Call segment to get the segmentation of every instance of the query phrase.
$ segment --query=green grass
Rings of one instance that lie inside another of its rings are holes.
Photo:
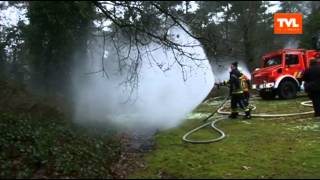
[[[82,128],[72,123],[70,115],[71,109],[66,100],[59,96],[38,96],[28,92],[24,86],[12,81],[6,81],[0,80],[0,179],[9,178],[112,178],[112,173],[111,168],[113,163],[119,160],[121,150],[119,141],[110,130],[113,127],[106,128],[105,124],[99,128],[99,126],[87,128]]]
[[[218,127],[224,130],[227,135],[226,139],[216,143],[196,145],[182,142],[181,137],[188,131],[202,124],[201,119],[192,119],[186,120],[183,124],[176,128],[161,132],[156,135],[156,144],[153,151],[145,155],[146,168],[138,170],[129,177],[134,178],[320,178],[320,122],[315,120],[311,114],[303,117],[266,119],[260,118],[255,118],[251,120],[226,120],[218,123]],[[270,101],[263,101],[259,100],[254,103],[258,106],[257,113],[263,113],[267,112],[274,113],[288,113],[298,111],[302,112],[311,110],[309,108],[300,106],[297,102],[308,99],[305,97],[301,97],[295,100],[283,101],[278,100]],[[192,138],[196,139],[208,139],[217,137],[217,134],[207,127],[193,135]],[[208,113],[213,111],[215,107],[204,104],[201,104],[194,112]]]
[[[52,178],[96,178],[111,178],[110,170],[111,164],[119,157],[119,143],[109,138],[109,134],[94,134],[73,125],[57,115],[51,116],[35,116],[28,114],[0,113],[0,178],[41,178],[45,177]]]

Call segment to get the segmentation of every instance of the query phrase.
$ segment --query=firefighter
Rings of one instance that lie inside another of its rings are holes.
[[[241,85],[243,90],[243,98],[244,104],[245,106],[249,106],[250,95],[251,83],[249,78],[245,75],[240,67],[238,68],[240,72],[243,75],[240,78]]]
[[[308,95],[308,97],[312,100],[313,106],[315,113],[315,117],[320,117],[320,59],[318,58],[314,60],[311,60],[310,63],[310,67],[307,69],[306,70],[303,75],[303,79],[305,83],[304,86],[305,90]]]
[[[243,109],[245,112],[245,117],[243,118],[249,119],[251,118],[250,109],[248,106],[246,106],[244,102],[243,89],[241,85],[241,77],[242,75],[238,69],[238,64],[239,63],[235,62],[231,64],[230,78],[229,81],[230,90],[231,102],[231,115],[228,117],[233,119],[238,117],[238,112],[237,110],[239,105],[241,109]]]

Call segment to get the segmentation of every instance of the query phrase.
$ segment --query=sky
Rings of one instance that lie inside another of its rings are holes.
[[[280,1],[270,1],[270,4],[273,5],[275,6],[273,6],[268,8],[267,11],[269,13],[274,13],[278,11],[279,9],[280,11]]]
[[[26,17],[27,10],[25,9],[19,10],[18,8],[14,7],[11,6],[5,10],[1,10],[0,13],[0,25],[7,26],[13,26],[17,25],[18,21],[21,20],[25,21],[26,24],[30,23]],[[6,5],[9,3],[5,1],[1,1],[0,4],[4,4]]]

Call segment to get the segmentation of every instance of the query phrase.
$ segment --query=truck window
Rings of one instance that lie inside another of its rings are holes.
[[[286,65],[294,65],[299,64],[299,59],[298,55],[288,54],[285,55],[286,63],[285,61]]]
[[[264,67],[269,67],[277,65],[281,65],[282,64],[281,61],[282,57],[281,59],[281,55],[277,55],[279,56],[275,56],[268,58],[266,58],[264,63]]]

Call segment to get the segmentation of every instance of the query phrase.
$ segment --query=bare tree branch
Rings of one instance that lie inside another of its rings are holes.
[[[149,63],[152,64],[151,61],[162,71],[164,72],[168,70],[176,63],[181,69],[183,80],[187,81],[186,68],[192,68],[184,63],[182,57],[186,57],[196,64],[195,61],[206,61],[207,59],[198,58],[194,52],[189,52],[184,48],[189,48],[201,47],[201,44],[187,44],[177,43],[174,37],[169,36],[168,30],[176,26],[183,30],[187,35],[201,42],[208,41],[204,38],[196,36],[189,31],[183,23],[183,21],[170,13],[155,2],[150,2],[150,7],[152,12],[152,16],[163,18],[164,22],[160,22],[160,28],[154,30],[152,25],[150,29],[134,19],[129,19],[132,17],[134,18],[138,15],[142,17],[147,15],[142,9],[142,3],[125,1],[121,2],[117,1],[109,2],[104,2],[92,1],[93,4],[101,11],[103,15],[113,23],[111,35],[111,40],[116,53],[118,57],[118,62],[120,74],[124,68],[127,72],[124,82],[120,83],[122,85],[131,85],[130,97],[138,87],[139,79],[139,74],[143,61],[142,61],[144,57],[148,58]],[[160,47],[171,51],[173,55],[174,61],[171,65],[169,64],[164,70],[164,65],[158,62],[152,54],[153,52],[158,50]],[[117,14],[116,7],[120,7],[127,13],[122,18],[123,12],[121,15]],[[105,7],[102,5],[113,5],[113,11]],[[160,45],[156,48],[152,49],[151,47],[156,44]],[[125,40],[122,47],[121,40]],[[136,14],[131,14],[131,12],[135,12]]]

